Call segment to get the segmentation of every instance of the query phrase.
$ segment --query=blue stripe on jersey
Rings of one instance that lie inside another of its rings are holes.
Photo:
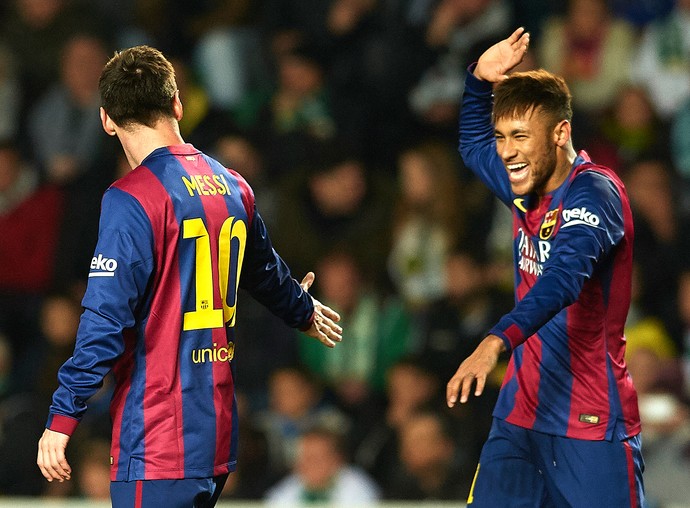
[[[563,369],[559,369],[558,365],[570,365],[571,361],[569,349],[567,344],[558,344],[559,356],[555,349],[548,341],[542,341],[541,362],[540,366],[539,401],[549,401],[548,404],[538,403],[536,409],[536,422],[549,422],[548,431],[560,435],[567,435],[569,414],[561,409],[570,406],[570,395],[572,391],[573,378],[571,373]],[[565,328],[565,318],[566,312],[562,311],[543,328],[551,328],[556,324]],[[558,372],[559,380],[549,379],[554,371]],[[549,335],[552,339],[560,336],[554,333]],[[558,358],[565,352],[568,358]],[[568,390],[563,390],[567,384]]]
[[[118,465],[118,479],[136,477],[144,478],[143,461],[145,455],[145,444],[144,435],[145,431],[143,403],[146,384],[142,382],[132,382],[125,402],[121,421],[120,442],[120,451]],[[145,341],[137,340],[134,347],[132,378],[145,379],[146,366]],[[137,467],[129,462],[131,457],[137,457],[142,459],[135,464],[141,465],[142,471],[130,471],[130,466]],[[137,325],[137,337],[143,337],[148,318]],[[136,444],[136,448],[130,448],[131,444]]]

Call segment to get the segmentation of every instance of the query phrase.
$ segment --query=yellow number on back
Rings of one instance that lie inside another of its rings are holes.
[[[247,234],[246,225],[241,221],[234,221],[234,217],[229,217],[224,222],[221,228],[218,241],[219,289],[222,302],[222,309],[215,309],[213,303],[214,291],[210,236],[202,218],[185,219],[182,224],[184,239],[195,239],[195,290],[196,294],[195,311],[185,312],[183,318],[183,330],[191,330],[224,327],[227,322],[230,327],[234,325],[235,318],[236,298],[240,272],[243,260]],[[231,273],[234,277],[235,298],[231,306],[227,302],[227,292]],[[238,241],[238,252],[237,259],[231,259],[231,247],[233,238]],[[233,261],[235,264],[233,271],[230,266]]]

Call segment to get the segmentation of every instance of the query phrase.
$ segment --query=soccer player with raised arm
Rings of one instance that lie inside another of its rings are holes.
[[[466,163],[513,213],[513,243],[516,306],[499,320],[447,384],[447,405],[466,402],[474,385],[474,395],[479,396],[502,351],[510,352],[509,364],[496,403],[491,431],[483,448],[468,503],[472,507],[641,507],[644,503],[640,426],[636,392],[624,361],[625,347],[624,327],[630,303],[633,235],[632,215],[625,189],[616,173],[591,161],[585,151],[575,152],[571,135],[571,95],[563,79],[544,70],[508,73],[521,62],[529,43],[529,35],[521,27],[506,39],[487,49],[468,72],[460,119],[460,152]]]
[[[338,314],[308,295],[315,276],[310,271],[299,284],[272,245],[248,183],[239,175],[183,141],[178,127],[183,111],[171,63],[156,49],[140,45],[115,54],[105,65],[99,83],[102,105],[100,112],[104,132],[119,138],[132,171],[116,182],[103,195],[98,241],[91,265],[73,356],[61,367],[45,431],[38,444],[37,464],[48,481],[69,479],[72,473],[64,454],[69,440],[107,372],[114,371],[115,387],[112,401],[111,496],[114,507],[214,507],[228,475],[236,467],[238,428],[234,381],[235,357],[234,327],[238,288],[243,288],[287,323],[332,348],[341,338]]]

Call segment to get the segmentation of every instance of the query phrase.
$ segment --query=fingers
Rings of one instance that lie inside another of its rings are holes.
[[[56,439],[50,431],[46,430],[44,434],[39,442],[37,459],[37,463],[42,474],[49,482],[56,480],[60,482],[71,479],[71,469],[65,457],[64,446],[61,439]]]
[[[314,272],[309,271],[305,276],[300,284],[303,290],[308,291],[315,279],[315,275]]]
[[[315,315],[314,324],[317,334],[317,338],[325,345],[329,347],[335,347],[336,343],[342,341],[342,328],[331,319],[325,316],[321,313],[321,309],[318,309]]]
[[[321,309],[320,310],[324,316],[328,318],[332,321],[335,322],[339,322],[341,318],[339,314],[335,311],[329,307],[324,305],[321,305]]]
[[[449,382],[447,385],[447,391],[446,395],[448,407],[454,407],[458,400],[458,394],[460,403],[465,403],[468,401],[473,382],[476,380],[476,387],[474,393],[475,396],[480,396],[483,392],[486,382],[486,375],[477,375],[471,372],[461,374],[457,373]]]
[[[457,397],[459,386],[459,381],[455,375],[447,385],[447,391],[446,395],[448,407],[452,408],[457,401]]]
[[[518,27],[508,38],[507,40],[512,44],[518,41],[523,33],[525,32],[525,28],[523,27]]]

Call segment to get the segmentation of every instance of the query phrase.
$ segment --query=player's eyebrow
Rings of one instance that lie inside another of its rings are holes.
[[[518,127],[509,131],[508,135],[513,136],[517,135],[518,134],[524,134],[529,132],[529,129],[522,127]],[[498,129],[495,129],[494,132],[495,135],[506,136],[506,134],[502,132]]]

